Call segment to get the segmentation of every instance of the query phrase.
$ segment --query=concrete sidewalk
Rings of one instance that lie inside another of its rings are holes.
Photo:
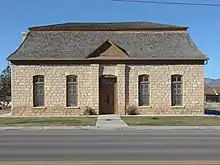
[[[105,126],[101,125],[103,126],[98,127],[100,126],[4,126],[0,127],[0,131],[6,131],[15,130],[19,131],[24,130],[46,130],[107,130],[123,130],[140,131],[159,130],[213,130],[220,131],[220,126],[123,126],[123,127],[116,125],[113,127]]]
[[[99,115],[97,118],[96,127],[101,128],[121,128],[128,127],[128,125],[123,121],[119,115]]]
[[[0,114],[0,118],[3,117],[1,118],[7,117],[11,117],[11,113],[2,113],[4,114]]]

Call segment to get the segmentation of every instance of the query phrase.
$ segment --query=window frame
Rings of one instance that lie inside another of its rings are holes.
[[[69,107],[77,107],[78,105],[78,85],[77,81],[78,77],[75,75],[67,75],[66,78],[66,106]],[[75,104],[71,103],[70,100],[70,88],[74,89],[75,87],[75,94],[72,94],[72,96],[75,96],[75,101],[74,99]],[[73,79],[71,80],[69,82],[69,79]],[[70,87],[71,86],[73,87]]]
[[[138,78],[138,105],[141,106],[150,106],[150,88],[149,75],[145,74],[141,74],[143,75],[139,75]],[[146,91],[142,93],[145,93],[145,95],[141,93],[143,92],[140,90],[144,88],[142,87],[141,89],[141,86],[146,86],[144,90]],[[144,96],[146,98],[143,104],[142,102]]]
[[[179,74],[174,74],[176,75],[172,75],[171,78],[171,105],[174,107],[183,106],[183,76]],[[181,87],[178,87],[179,86]]]
[[[33,107],[44,107],[45,105],[45,79],[44,75],[36,75],[34,76],[33,77]],[[40,91],[43,93],[38,94],[37,90],[38,91]],[[40,89],[41,88],[43,89]],[[41,97],[43,98],[40,98]]]

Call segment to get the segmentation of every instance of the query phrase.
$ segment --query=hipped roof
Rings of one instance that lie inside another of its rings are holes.
[[[8,57],[8,60],[90,60],[94,58],[102,60],[104,56],[94,55],[90,55],[95,52],[100,52],[101,48],[109,42],[113,51],[112,46],[117,49],[116,53],[119,49],[128,56],[121,56],[117,57],[117,54],[105,57],[112,60],[116,59],[141,60],[205,60],[207,58],[198,48],[192,40],[185,27],[182,27],[145,22],[147,23],[141,23],[101,23],[89,23],[79,24],[75,23],[55,25],[31,28],[26,38],[17,50]],[[156,31],[146,30],[134,30],[138,28],[136,27],[150,29],[148,28],[157,29]],[[108,29],[122,29],[122,27],[130,30],[119,31],[109,30]],[[85,30],[85,27],[94,30]],[[169,30],[177,28],[174,32]],[[67,29],[73,29],[71,30],[64,30],[64,26]],[[102,31],[96,29],[98,28],[102,28]],[[84,27],[84,29],[79,30],[79,29]]]

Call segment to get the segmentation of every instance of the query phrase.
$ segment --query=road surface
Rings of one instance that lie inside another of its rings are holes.
[[[12,131],[0,131],[0,161],[12,162],[35,161],[56,161],[75,162],[77,164],[109,164],[123,164],[129,164],[128,161],[133,162],[133,164],[148,164],[152,163],[159,164],[186,164],[192,164],[196,162],[199,164],[220,164],[220,131],[214,130],[140,130],[81,130],[59,130],[37,131]]]

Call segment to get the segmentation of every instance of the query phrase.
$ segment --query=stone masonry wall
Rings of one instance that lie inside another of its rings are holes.
[[[63,116],[82,115],[85,106],[89,106],[95,109],[98,114],[99,108],[99,76],[109,74],[117,76],[117,108],[116,112],[119,114],[124,114],[124,109],[131,105],[137,106],[141,114],[146,115],[194,115],[203,114],[204,108],[203,102],[204,98],[204,65],[127,65],[123,64],[113,65],[106,65],[92,64],[90,65],[49,65],[45,66],[35,65],[11,65],[12,71],[12,115],[25,116]],[[180,73],[183,77],[183,106],[179,107],[171,107],[171,75]],[[45,75],[45,107],[39,108],[33,106],[33,75]],[[148,74],[150,83],[150,106],[138,106],[138,75],[142,74]],[[78,107],[66,107],[66,76],[72,74],[78,76],[77,81],[78,103]]]
[[[204,114],[204,65],[150,65],[146,66],[142,65],[128,65],[129,71],[129,105],[133,105],[138,106],[138,75],[145,74],[149,74],[150,90],[150,106],[140,106],[139,109],[140,113],[146,115],[200,115]],[[183,106],[177,107],[171,107],[171,74],[182,74],[183,90]]]
[[[48,66],[32,65],[11,65],[12,71],[12,115],[33,116],[51,116],[82,115],[85,106],[89,106],[93,108],[98,112],[99,104],[99,90],[98,92],[99,84],[99,65],[94,64],[92,65],[78,65],[64,66],[52,65]],[[45,75],[45,107],[33,107],[33,75]],[[78,107],[66,107],[66,75],[77,75]]]

